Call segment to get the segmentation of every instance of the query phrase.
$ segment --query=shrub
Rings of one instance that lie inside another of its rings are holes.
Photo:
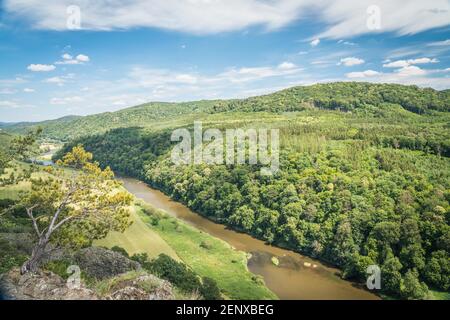
[[[191,292],[196,290],[200,291],[201,285],[199,278],[192,270],[188,269],[186,265],[173,259],[169,256],[165,254],[160,254],[157,258],[151,261],[148,265],[149,271],[155,273],[160,277],[169,281],[181,290],[185,292]]]
[[[70,261],[66,260],[55,260],[47,263],[43,266],[46,270],[50,271],[58,275],[62,278],[66,280],[68,279],[68,278],[71,274],[67,272],[68,267],[73,264]]]
[[[201,247],[208,250],[212,249],[212,244],[206,241],[202,241],[200,245],[200,247]]]
[[[27,256],[19,252],[5,240],[0,239],[0,274],[7,272],[14,267],[17,267],[23,264],[27,260]]]
[[[138,253],[131,256],[130,259],[137,262],[142,265],[146,264],[148,261],[148,254],[146,253]]]
[[[205,300],[222,300],[222,297],[220,293],[220,289],[218,287],[216,281],[208,277],[203,277],[202,280],[202,286],[200,290],[201,295],[203,296]]]

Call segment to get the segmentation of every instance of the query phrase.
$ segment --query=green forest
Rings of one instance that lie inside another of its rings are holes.
[[[450,178],[450,90],[438,91],[411,86],[359,83],[331,83],[291,88],[269,95],[239,100],[204,101],[178,104],[164,104],[154,103],[105,114],[27,125],[19,124],[7,130],[18,132],[39,126],[43,126],[45,138],[69,141],[56,157],[60,156],[78,144],[82,144],[103,167],[110,166],[114,171],[141,179],[205,216],[275,245],[291,249],[340,267],[343,278],[365,282],[367,266],[375,264],[382,268],[382,292],[391,297],[407,299],[425,299],[431,290],[450,291]],[[276,128],[280,130],[280,172],[273,176],[262,176],[257,165],[198,165],[174,166],[170,159],[170,134],[174,128],[184,127],[191,129],[194,120],[203,122],[204,128]]]

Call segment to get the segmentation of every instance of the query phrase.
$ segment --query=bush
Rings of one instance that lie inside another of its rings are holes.
[[[205,249],[208,250],[212,249],[212,244],[206,241],[202,241],[200,245],[200,247]]]
[[[54,273],[58,275],[62,278],[66,280],[68,279],[68,278],[71,274],[67,272],[68,267],[73,264],[70,261],[66,260],[55,260],[47,263],[43,266],[43,268]]]
[[[138,253],[131,256],[130,259],[137,262],[143,266],[147,263],[148,263],[148,254],[146,253]]]
[[[222,297],[220,293],[220,289],[218,287],[216,282],[212,279],[208,277],[204,277],[203,279],[202,277],[202,286],[200,290],[201,295],[203,296],[205,300],[222,300]]]
[[[169,281],[181,290],[188,293],[201,290],[201,284],[198,276],[184,264],[176,261],[169,256],[165,254],[160,254],[157,258],[151,261],[148,265],[149,271],[154,273],[160,277]]]
[[[19,252],[5,240],[0,239],[0,274],[7,272],[14,267],[20,266],[27,260],[27,256]]]

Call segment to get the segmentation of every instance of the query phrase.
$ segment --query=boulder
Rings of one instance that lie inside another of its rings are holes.
[[[131,271],[140,270],[141,268],[140,264],[127,258],[119,253],[99,247],[88,247],[90,248],[83,249],[74,254],[74,263],[78,265],[82,271],[83,271],[89,276],[101,280],[113,277],[126,272]]]

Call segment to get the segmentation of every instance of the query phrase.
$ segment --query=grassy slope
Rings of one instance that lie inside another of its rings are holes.
[[[94,242],[94,245],[110,248],[114,246],[119,246],[123,248],[131,255],[144,252],[148,254],[149,258],[156,258],[159,254],[164,253],[175,259],[179,260],[177,253],[155,232],[149,229],[145,223],[140,218],[137,212],[140,208],[135,206],[131,216],[133,223],[124,233],[116,232],[110,232],[106,238]]]
[[[158,225],[154,226],[149,223],[149,217],[141,213],[141,219],[146,222],[148,227],[159,234],[177,253],[179,257],[197,273],[202,276],[210,277],[217,281],[219,287],[224,291],[225,295],[232,299],[274,299],[278,298],[263,284],[261,278],[251,273],[247,268],[247,258],[245,253],[234,249],[227,243],[219,239],[215,238],[204,232],[200,231],[173,217],[167,217],[160,220]],[[208,243],[208,249],[202,248],[201,243]]]
[[[436,300],[450,300],[450,292],[446,292],[440,291],[430,290],[432,297],[431,299]]]

